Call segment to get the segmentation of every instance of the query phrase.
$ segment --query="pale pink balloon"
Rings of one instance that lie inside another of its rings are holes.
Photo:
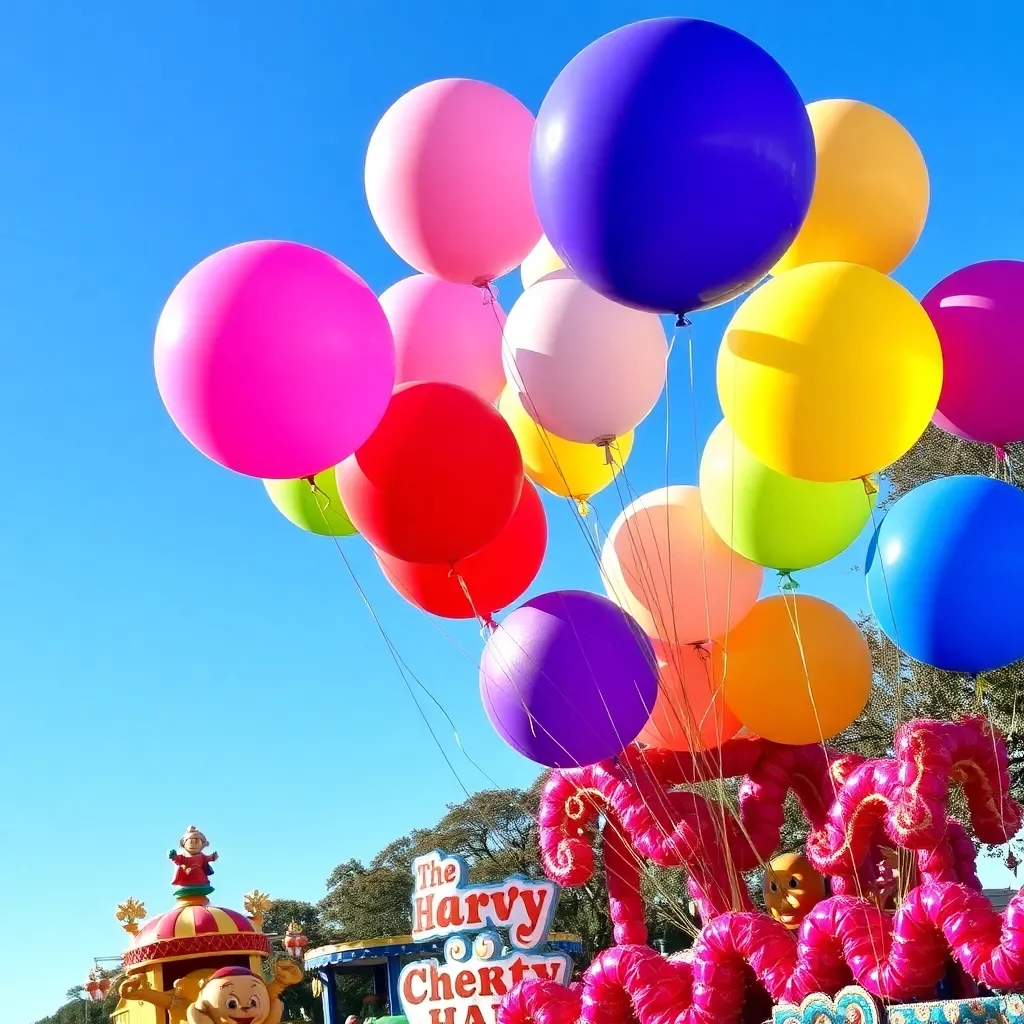
[[[395,353],[390,328],[381,306],[368,286],[344,264],[320,250],[284,241],[253,241],[226,248],[203,260],[178,283],[163,309],[156,331],[154,356],[157,384],[168,413],[186,438],[209,458],[236,472],[265,479],[293,479],[314,475],[343,461],[367,440],[387,408],[395,378]]]
[[[423,84],[401,97],[384,115],[371,137],[365,162],[365,187],[371,213],[382,235],[399,256],[416,269],[456,283],[481,284],[496,279],[519,265],[537,243],[542,233],[530,192],[530,153],[534,116],[517,99],[494,85],[467,79],[445,79]]]
[[[417,381],[438,381],[466,387],[490,404],[495,403],[505,383],[501,354],[503,329],[507,318],[496,299],[487,291],[471,285],[455,284],[426,275],[416,275],[397,282],[381,295],[380,302],[390,324],[394,338],[397,363],[396,384]]]
[[[668,347],[662,322],[656,314],[635,310],[605,298],[562,270],[547,275],[528,288],[513,305],[506,325],[503,352],[506,379],[534,420],[556,437],[575,442],[590,443],[627,434],[645,418],[657,402],[666,380]]]
[[[690,644],[722,639],[749,613],[760,595],[764,569],[732,551],[717,535],[703,514],[698,487],[675,485],[649,492],[630,504],[618,517],[609,532],[602,552],[601,567],[607,594],[636,619],[650,637],[675,644]]]

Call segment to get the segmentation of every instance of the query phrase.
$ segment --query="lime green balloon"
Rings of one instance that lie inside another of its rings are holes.
[[[714,429],[704,449],[699,471],[699,485],[704,512],[715,532],[737,553],[763,566],[787,572],[818,566],[840,554],[855,541],[869,520],[878,493],[868,494],[863,480],[823,483],[788,477],[765,466],[740,442],[724,420]]]
[[[358,532],[347,516],[337,489],[335,470],[331,468],[314,476],[315,489],[308,479],[282,480],[263,480],[264,486],[273,504],[290,522],[304,530],[318,535],[340,537],[353,535]]]

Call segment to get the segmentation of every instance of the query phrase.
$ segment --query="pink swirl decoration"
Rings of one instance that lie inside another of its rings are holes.
[[[752,971],[774,1001],[797,1002],[812,992],[834,993],[852,980],[884,999],[908,999],[932,995],[952,953],[970,977],[996,990],[1024,985],[1024,889],[1000,916],[980,892],[974,843],[948,812],[950,786],[963,786],[974,831],[983,843],[1004,843],[1020,828],[1022,811],[1011,798],[1005,742],[984,719],[971,719],[956,723],[917,719],[896,731],[893,759],[869,759],[812,746],[787,747],[759,739],[733,740],[712,753],[693,755],[632,747],[613,762],[552,773],[543,793],[539,817],[541,854],[546,874],[562,886],[582,885],[594,874],[595,858],[591,842],[598,813],[605,815],[604,857],[616,946],[597,956],[576,990],[541,981],[522,982],[503,1000],[500,1024],[629,1024],[731,1024],[743,1010],[746,973]],[[834,895],[811,909],[796,936],[772,918],[754,911],[738,873],[755,869],[771,856],[779,842],[785,797],[794,791],[811,826],[806,853],[816,868],[830,877]],[[689,888],[705,924],[687,960],[666,959],[647,946],[639,866],[645,859],[664,867],[685,867]],[[894,914],[857,894],[883,843],[914,852],[919,881]],[[677,786],[740,776],[737,815],[724,814],[718,804]]]

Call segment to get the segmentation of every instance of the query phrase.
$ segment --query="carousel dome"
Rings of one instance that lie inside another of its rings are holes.
[[[204,899],[194,900],[182,900],[171,910],[153,918],[139,928],[123,958],[124,968],[135,967],[155,961],[225,953],[232,954],[270,956],[269,938],[257,929],[249,918],[237,911],[209,905]]]

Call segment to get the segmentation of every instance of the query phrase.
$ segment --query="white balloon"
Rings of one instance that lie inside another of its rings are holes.
[[[587,288],[567,271],[557,271],[535,282],[516,302],[507,318],[503,356],[506,379],[533,419],[554,436],[570,441],[593,444],[624,435],[637,426],[652,410],[664,387],[667,369],[668,342],[659,316],[625,307]]]

